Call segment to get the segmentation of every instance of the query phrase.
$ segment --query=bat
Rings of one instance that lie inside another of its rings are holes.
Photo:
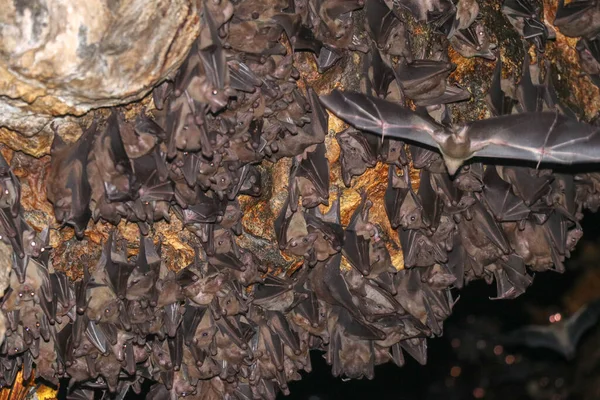
[[[429,266],[438,263],[442,263],[447,261],[447,256],[445,251],[439,244],[435,243],[424,234],[421,230],[413,229],[398,229],[398,233],[401,247],[403,251],[404,259],[404,263],[407,267],[418,266]]]
[[[424,1],[410,0],[400,0],[398,4],[408,10],[417,21],[423,21],[430,22],[431,15],[447,11],[453,7],[453,5],[450,1],[444,0],[428,0]]]
[[[511,345],[518,345],[535,348],[546,348],[560,354],[569,361],[576,356],[577,347],[581,339],[586,332],[597,323],[599,312],[600,314],[600,303],[595,301],[584,306],[571,316],[565,319],[547,326],[531,325],[518,329],[507,334],[505,338],[505,343]]]
[[[515,101],[515,100],[506,95],[502,89],[501,80],[502,82],[502,60],[498,57],[490,86],[487,92],[485,100],[488,108],[493,116],[497,116],[511,114]]]
[[[340,53],[334,49],[331,48],[326,45],[322,45],[324,46],[320,49],[318,57],[316,57],[318,72],[322,74],[332,68],[342,57]]]
[[[423,169],[420,174],[420,183],[417,195],[419,197],[420,205],[422,208],[422,218],[425,225],[431,232],[435,232],[439,224],[442,213],[443,204],[441,199],[434,190],[431,181],[431,173],[427,170]]]
[[[580,1],[570,2],[565,5],[564,0],[559,0],[553,24],[560,29],[561,34],[571,37],[577,37],[582,36],[587,38],[591,38],[597,34],[600,29],[597,21],[600,12],[595,1]]]
[[[507,17],[509,21],[521,36],[534,44],[539,52],[544,52],[545,44],[548,39],[554,39],[555,33],[549,30],[547,26],[539,19],[539,12],[529,0],[506,0],[502,6],[502,11]]]
[[[505,260],[501,258],[495,264],[493,271],[494,277],[496,281],[497,293],[496,299],[513,299],[524,293],[526,289],[532,282],[533,278],[528,275],[522,258],[516,255],[512,254]]]
[[[344,244],[342,248],[342,253],[351,265],[359,272],[364,275],[369,275],[371,269],[369,253],[369,242],[372,240],[373,232],[376,228],[368,222],[368,216],[369,210],[373,205],[371,201],[366,199],[366,191],[361,194],[361,202],[352,215],[349,225],[346,227],[344,237]]]
[[[47,193],[48,199],[54,206],[55,217],[59,223],[67,224],[73,226],[78,239],[83,238],[83,233],[91,216],[89,205],[91,198],[91,188],[87,174],[88,157],[92,148],[97,131],[97,124],[95,120],[76,142],[69,146],[65,143],[55,130],[55,134],[51,151],[52,155],[50,173],[48,178]]]
[[[340,198],[339,194],[338,197],[332,204],[330,209],[326,214],[322,214],[317,207],[304,212],[304,218],[306,222],[307,230],[309,234],[316,233],[317,237],[314,243],[315,255],[317,261],[324,261],[332,255],[341,251],[344,243],[344,230],[340,222]]]
[[[308,153],[305,159],[299,160],[296,158],[291,167],[289,183],[290,209],[295,212],[297,208],[299,197],[302,196],[302,206],[305,208],[313,208],[321,204],[328,205],[329,191],[329,163],[326,154],[326,148],[324,143],[317,144],[314,151]]]
[[[451,45],[458,53],[467,58],[475,57],[479,57],[490,60],[496,60],[493,50],[497,47],[495,43],[491,43],[483,25],[476,22],[466,28],[460,29],[456,29],[450,40]]]
[[[550,163],[571,165],[577,163],[594,163],[600,160],[595,150],[598,143],[597,128],[585,123],[569,119],[557,113],[545,112],[513,114],[472,122],[451,132],[444,128],[398,105],[383,100],[353,92],[334,91],[329,95],[320,97],[325,106],[342,119],[359,129],[404,140],[409,140],[431,147],[436,147],[441,151],[449,173],[453,176],[463,163],[471,157],[518,160],[542,163]],[[528,129],[528,135],[521,135],[522,129]]]
[[[479,13],[479,6],[477,0],[459,0],[456,5],[455,30],[459,30],[466,29],[472,25],[475,21]]]
[[[533,84],[531,74],[530,58],[528,54],[526,54],[523,61],[523,69],[521,79],[516,89],[517,104],[517,109],[521,112],[537,112],[542,111],[543,107],[545,88],[542,86]]]
[[[425,148],[413,145],[409,145],[410,154],[413,162],[413,166],[418,169],[427,169],[432,172],[439,173],[446,173],[446,168],[443,161],[442,156],[434,151],[432,151]]]
[[[229,25],[229,33],[226,44],[239,51],[252,54],[268,56],[271,55],[286,55],[286,48],[276,40],[280,36],[282,29],[280,25],[270,21],[254,21],[232,21]],[[249,36],[253,40],[246,40]]]
[[[391,56],[404,57],[408,63],[413,61],[411,49],[410,39],[404,23],[397,17],[383,0],[377,0],[370,2],[366,2],[365,7],[368,29],[378,49]],[[374,57],[376,52],[373,52]]]
[[[531,211],[520,198],[513,194],[512,185],[501,179],[495,166],[489,166],[484,173],[483,182],[483,198],[487,206],[497,221],[505,222],[510,221],[520,221],[527,218]]]
[[[369,168],[373,168],[377,164],[376,154],[374,154],[366,138],[360,133],[354,130],[346,130],[336,135],[336,139],[340,147],[341,153],[340,159],[342,172],[342,178],[346,187],[350,187],[352,178],[361,175]]]
[[[576,47],[579,58],[579,64],[583,72],[587,74],[595,85],[600,87],[600,45],[598,39],[590,39],[582,38],[577,42]]]
[[[146,204],[162,201],[166,202],[170,202],[174,195],[174,186],[172,182],[167,179],[168,173],[165,161],[161,156],[157,147],[152,153],[151,153],[135,159],[133,162],[133,169],[138,181],[141,183],[138,193],[140,201]]]
[[[19,213],[21,194],[21,189],[19,180],[17,179],[9,165],[2,155],[0,155],[0,209],[9,209],[13,218],[17,217]]]
[[[367,81],[367,86],[372,86],[365,91],[370,94],[373,90],[376,95],[382,98],[386,98],[389,92],[389,87],[395,78],[393,69],[389,66],[386,63],[382,58],[378,50],[374,49],[371,54],[371,57],[364,57],[365,71],[365,78]]]
[[[443,61],[423,60],[415,60],[411,63],[400,63],[395,71],[397,80],[405,96],[413,100],[416,105],[436,104],[435,102],[429,103],[432,99],[436,99],[444,94],[446,90],[446,80],[449,74],[454,68],[452,64]]]
[[[133,171],[131,162],[127,153],[121,136],[119,124],[119,117],[117,112],[113,111],[107,121],[106,128],[99,135],[94,144],[94,159],[100,173],[100,179],[102,179],[106,198],[110,202],[122,202],[134,199],[136,193],[139,186]]]
[[[516,195],[520,197],[524,201],[525,205],[530,206],[547,194],[551,190],[550,185],[553,179],[553,176],[543,171],[536,171],[532,169],[523,167],[497,167],[500,177],[511,184]]]
[[[154,88],[152,92],[152,96],[154,104],[157,110],[163,110],[165,104],[168,98],[172,94],[173,88],[172,83],[167,80]]]
[[[129,263],[125,254],[121,254],[116,252],[113,245],[114,239],[114,232],[111,232],[103,250],[106,261],[104,267],[110,282],[111,287],[115,295],[121,300],[125,298],[126,296],[128,280],[135,266],[134,264]]]

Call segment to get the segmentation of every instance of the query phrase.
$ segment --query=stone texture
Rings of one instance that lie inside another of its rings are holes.
[[[199,21],[195,0],[136,0],[123,2],[107,0],[90,0],[79,2],[64,0],[38,0],[22,1],[0,0],[0,114],[0,126],[27,136],[50,133],[48,124],[54,117],[68,114],[81,115],[94,108],[113,106],[139,100],[150,91],[152,87],[180,65],[199,31]],[[7,142],[10,132],[3,128],[0,132],[0,140]],[[36,147],[23,143],[25,149]]]
[[[11,246],[4,243],[5,242],[0,241],[0,295],[4,295],[5,291],[8,287],[10,282],[10,276],[12,265],[12,254],[13,252]],[[0,345],[4,340],[6,329],[6,321],[3,313],[0,313]]]

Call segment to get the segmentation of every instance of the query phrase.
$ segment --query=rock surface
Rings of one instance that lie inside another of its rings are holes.
[[[10,282],[10,276],[12,265],[12,252],[13,254],[12,247],[0,241],[0,298],[4,295],[5,291],[8,287]],[[0,312],[0,344],[2,344],[4,340],[6,329],[6,322],[4,314]]]
[[[0,0],[0,71],[0,127],[4,128],[0,134],[4,139],[10,136],[9,129],[27,136],[50,132],[48,124],[55,116],[81,115],[94,108],[113,106],[141,99],[163,78],[176,70],[184,59],[199,31],[199,22],[195,0],[136,0],[124,2],[105,0],[91,0],[83,2],[74,2],[63,0],[42,0],[24,1]]]

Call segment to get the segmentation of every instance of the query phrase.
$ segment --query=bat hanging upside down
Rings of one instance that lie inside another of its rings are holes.
[[[521,160],[542,163],[567,164],[600,162],[600,129],[589,124],[571,119],[557,112],[532,112],[506,115],[470,122],[465,125],[452,128],[445,127],[398,104],[356,92],[343,92],[336,90],[330,94],[320,97],[321,101],[327,108],[341,119],[359,129],[378,134],[437,148],[441,151],[449,173],[453,176],[464,162],[473,157]]]

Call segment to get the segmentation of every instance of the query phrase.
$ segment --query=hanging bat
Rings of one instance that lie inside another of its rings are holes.
[[[93,152],[93,156],[99,172],[100,179],[102,179],[105,191],[105,195],[109,202],[120,202],[134,199],[139,185],[133,172],[132,165],[126,150],[121,136],[118,112],[113,111],[107,121],[107,125],[103,132],[99,135],[94,144]]]
[[[12,171],[9,165],[0,153],[0,209],[9,209],[13,218],[17,217],[19,213],[21,194],[21,190],[20,183]]]
[[[526,54],[523,61],[523,70],[521,75],[521,79],[516,89],[517,109],[521,112],[537,112],[542,111],[546,89],[541,85],[535,85],[532,80],[531,71],[530,58],[528,54]]]
[[[322,74],[333,67],[342,57],[339,52],[325,45],[321,49],[317,58],[316,59],[319,74]]]
[[[539,10],[532,4],[530,0],[505,0],[502,5],[502,11],[507,17],[509,21],[521,36],[534,44],[538,50],[543,53],[546,41],[555,38],[555,32],[547,27],[540,19],[539,14]]]
[[[486,95],[486,103],[490,111],[493,116],[498,116],[512,113],[515,100],[506,95],[502,88],[502,62],[500,57],[498,57],[490,86]]]
[[[53,204],[55,216],[58,222],[70,225],[74,227],[77,238],[82,239],[84,231],[91,216],[89,205],[91,198],[91,189],[87,172],[88,159],[97,131],[97,124],[94,120],[90,126],[74,144],[68,146],[56,132],[54,138],[51,151],[51,165],[47,188],[47,194],[49,201]]]
[[[322,103],[342,119],[358,128],[382,135],[415,142],[431,147],[436,147],[441,151],[449,173],[453,176],[464,162],[473,157],[519,160],[541,163],[573,164],[578,163],[595,163],[600,161],[600,135],[596,135],[598,129],[588,124],[570,119],[557,113],[545,112],[515,114],[471,122],[462,127],[449,130],[398,105],[380,99],[354,92],[344,93],[336,90],[332,94],[321,97]],[[522,134],[525,128],[528,135]]]
[[[565,4],[565,0],[559,0],[555,18],[553,24],[560,29],[561,34],[571,37],[577,37],[582,36],[587,38],[591,38],[597,34],[600,30],[599,18],[600,16],[600,9],[596,1],[572,1]]]
[[[439,13],[446,12],[454,7],[451,1],[445,0],[427,0],[423,1],[417,0],[400,0],[397,4],[411,12],[411,13],[417,21],[423,21],[430,22],[431,16]]]
[[[373,152],[366,138],[359,132],[350,129],[345,131],[341,132],[336,135],[336,139],[340,147],[341,153],[340,161],[343,181],[346,187],[350,187],[352,178],[361,175],[369,168],[373,168],[377,162],[376,156]]]
[[[397,80],[405,96],[413,100],[417,106],[433,104],[439,104],[436,99],[444,95],[447,86],[446,79],[454,68],[452,64],[443,61],[423,60],[415,60],[411,63],[401,62],[395,71]]]
[[[390,84],[394,81],[395,77],[393,69],[383,60],[378,50],[373,49],[369,57],[364,57],[363,61],[364,65],[365,76],[364,76],[366,88],[366,93],[371,94],[373,92],[379,97],[384,98],[388,97]]]
[[[591,40],[583,38],[578,41],[576,47],[578,53],[580,66],[583,72],[585,72],[596,86],[600,87],[600,41],[597,37]]]
[[[496,281],[497,296],[491,300],[501,299],[513,299],[524,293],[528,286],[532,283],[533,279],[527,272],[523,259],[515,254],[511,254],[505,260],[501,258],[493,266],[486,266],[486,270],[493,269],[494,277]]]
[[[464,57],[468,58],[475,57],[479,57],[490,60],[496,60],[493,50],[497,47],[495,43],[491,43],[488,35],[483,25],[479,23],[474,23],[474,24],[464,29],[460,29],[456,30],[450,41],[453,48]]]
[[[564,356],[568,361],[575,357],[578,344],[585,333],[591,328],[596,325],[600,314],[600,302],[595,301],[584,306],[569,318],[553,323],[548,326],[531,325],[509,333],[505,339],[505,343],[511,345],[522,345],[528,347],[538,348],[540,347],[552,350]]]
[[[368,28],[378,48],[391,56],[404,57],[409,63],[413,61],[409,36],[404,23],[397,17],[383,0],[375,0],[366,2],[365,6]]]
[[[513,193],[512,186],[507,182],[501,179],[495,166],[488,166],[484,174],[483,181],[483,198],[489,209],[497,221],[505,222],[510,221],[520,221],[528,217],[531,211],[520,198]]]
[[[317,144],[314,151],[308,153],[304,159],[300,160],[295,157],[290,173],[289,185],[290,205],[290,209],[295,212],[297,208],[299,197],[302,196],[302,206],[305,208],[312,208],[316,207],[320,204],[328,205],[329,191],[329,163],[326,154],[326,148],[324,143]]]

